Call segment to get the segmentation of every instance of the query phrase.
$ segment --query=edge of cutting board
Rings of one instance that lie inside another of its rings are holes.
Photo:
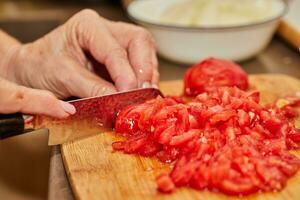
[[[286,20],[282,20],[280,23],[278,30],[278,34],[281,36],[288,42],[296,48],[299,48],[300,46],[300,30],[299,30],[293,26]]]

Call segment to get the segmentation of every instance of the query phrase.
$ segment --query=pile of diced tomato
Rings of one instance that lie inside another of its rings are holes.
[[[171,173],[162,174],[157,179],[158,189],[163,192],[172,192],[177,187],[186,186],[201,190],[205,189],[222,192],[231,195],[244,195],[260,191],[277,191],[282,189],[287,182],[288,178],[294,175],[300,167],[300,160],[288,150],[297,149],[300,141],[300,131],[294,127],[293,119],[296,115],[290,104],[285,102],[282,106],[274,105],[263,106],[259,104],[259,91],[246,92],[236,87],[218,87],[199,94],[192,101],[186,102],[179,98],[168,97],[164,98],[160,97],[138,105],[131,106],[119,113],[115,126],[116,132],[124,136],[126,140],[113,143],[113,149],[144,156],[155,156],[163,162],[170,163],[172,167]]]

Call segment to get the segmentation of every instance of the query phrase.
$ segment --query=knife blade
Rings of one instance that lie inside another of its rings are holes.
[[[139,89],[107,95],[81,99],[72,101],[68,101],[76,107],[76,113],[66,119],[56,119],[49,117],[38,115],[24,121],[23,119],[15,120],[7,120],[9,118],[4,115],[0,115],[0,139],[3,138],[9,137],[9,132],[4,133],[3,129],[1,132],[1,127],[10,126],[6,129],[12,132],[13,128],[12,126],[18,122],[19,132],[22,125],[22,120],[23,120],[23,133],[24,131],[24,127],[29,127],[35,129],[47,128],[49,131],[49,136],[48,145],[53,145],[62,144],[67,142],[76,140],[108,131],[111,131],[118,113],[123,109],[128,106],[144,102],[144,101],[155,98],[158,96],[163,96],[159,90],[154,88],[147,88],[143,89]],[[4,123],[1,119],[6,119],[6,124]],[[17,135],[15,132],[10,135]],[[16,114],[20,118],[20,114]]]

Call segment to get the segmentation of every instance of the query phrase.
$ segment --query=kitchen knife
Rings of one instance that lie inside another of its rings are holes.
[[[56,119],[38,115],[30,117],[25,117],[20,113],[5,115],[0,115],[0,139],[2,139],[16,135],[22,134],[31,130],[36,129],[45,128],[49,129],[49,136],[48,145],[56,145],[97,134],[107,131],[112,130],[117,115],[121,110],[130,105],[141,103],[147,100],[155,98],[158,96],[162,96],[161,92],[157,89],[153,88],[147,88],[145,89],[138,89],[125,92],[121,92],[109,95],[80,99],[68,102],[74,105],[76,109],[76,113],[66,119]]]

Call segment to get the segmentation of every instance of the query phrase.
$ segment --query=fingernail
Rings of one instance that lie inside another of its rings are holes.
[[[144,82],[142,85],[142,88],[150,88],[151,86],[152,85],[148,82]]]
[[[152,84],[152,87],[158,89],[159,89],[158,85],[156,84]]]
[[[76,113],[76,108],[71,104],[67,102],[61,101],[60,100],[61,105],[66,112],[72,115]]]

